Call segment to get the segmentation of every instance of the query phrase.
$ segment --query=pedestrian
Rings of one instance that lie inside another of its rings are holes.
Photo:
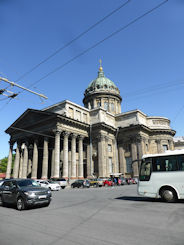
[[[119,177],[118,182],[119,187],[121,184],[121,179]]]

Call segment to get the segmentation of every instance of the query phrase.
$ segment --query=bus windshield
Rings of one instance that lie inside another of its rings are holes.
[[[150,178],[152,167],[152,163],[150,158],[146,158],[148,159],[143,159],[141,165],[139,177],[140,182],[141,181],[148,181]]]

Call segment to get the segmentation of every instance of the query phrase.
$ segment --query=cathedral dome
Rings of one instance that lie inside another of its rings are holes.
[[[98,77],[90,83],[85,91],[84,96],[83,102],[85,107],[89,109],[93,109],[101,107],[102,108],[113,114],[116,114],[121,113],[121,103],[122,99],[120,95],[120,92],[117,86],[109,78],[105,77],[102,66],[101,65],[101,59],[100,61],[100,65],[98,73]]]
[[[106,92],[114,94],[118,94],[119,96],[120,92],[119,89],[117,87],[114,83],[114,82],[109,79],[110,78],[105,77],[103,70],[104,69],[100,66],[98,73],[98,77],[94,80],[92,80],[92,81],[89,85],[85,91],[84,96],[94,93],[102,92]]]

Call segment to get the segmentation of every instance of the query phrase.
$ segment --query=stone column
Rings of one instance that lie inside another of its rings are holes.
[[[133,175],[134,176],[138,176],[138,163],[137,159],[138,161],[137,156],[137,147],[136,142],[132,142],[131,145],[131,149],[132,161]]]
[[[141,137],[137,139],[137,149],[138,163],[138,169],[140,167],[141,161],[143,155],[144,149],[144,145],[142,137]]]
[[[114,139],[113,142],[113,156],[114,170],[115,173],[118,173],[119,171],[118,159],[117,146],[116,139]]]
[[[54,175],[54,171],[55,159],[55,151],[53,147],[52,151],[51,162],[51,177],[52,179]]]
[[[68,140],[69,134],[68,132],[64,132],[63,148],[63,177],[67,179],[69,178],[69,173],[68,158]]]
[[[157,141],[156,139],[157,147],[157,151],[158,153],[162,153],[163,151],[161,145],[161,140],[159,138]]]
[[[21,144],[20,153],[20,161],[19,174],[19,178],[22,178],[22,173],[23,159],[23,148],[22,148],[24,144]]]
[[[61,177],[59,176],[60,174],[60,136],[61,132],[60,131],[56,131],[55,138],[55,157],[54,172],[54,176],[52,177],[57,178]]]
[[[15,159],[13,173],[13,178],[18,178],[19,167],[20,161],[20,144],[17,142],[16,154]]]
[[[105,145],[106,157],[105,161],[106,161],[105,176],[105,177],[110,176],[109,173],[110,175],[109,168],[109,153],[108,144],[109,140],[108,142],[108,137],[105,137]]]
[[[76,177],[76,139],[77,135],[76,134],[72,134],[71,150],[71,178],[75,179]]]
[[[174,145],[173,140],[168,140],[169,148],[169,150],[174,150]]]
[[[104,172],[104,167],[106,166],[106,162],[105,159],[106,161],[105,148],[105,136],[101,135],[98,138],[98,172],[100,177],[105,177]]]
[[[29,178],[32,170],[32,162],[33,148],[32,144],[30,144],[28,154],[28,166],[27,171],[27,175]]]
[[[119,155],[119,165],[120,173],[124,174],[125,177],[126,167],[126,163],[125,154],[124,150],[123,145],[120,145],[118,149]]]
[[[83,136],[79,136],[79,168],[78,175],[79,179],[83,179],[84,177],[84,173],[83,158],[83,141],[84,137]]]
[[[48,148],[48,138],[46,137],[44,137],[43,151],[43,155],[42,168],[42,174],[41,179],[47,179],[48,177],[48,157],[49,153]]]
[[[39,140],[35,139],[33,149],[33,156],[32,171],[31,178],[33,179],[37,179],[37,175],[38,163],[38,141]]]
[[[22,178],[25,179],[27,178],[27,174],[28,162],[28,142],[25,142],[24,147],[24,155],[23,159],[22,174]]]
[[[11,176],[12,161],[13,146],[14,143],[10,141],[9,143],[10,145],[9,153],[7,166],[6,173],[6,178],[10,178]]]

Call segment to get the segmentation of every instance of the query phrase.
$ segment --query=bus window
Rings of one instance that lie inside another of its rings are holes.
[[[165,157],[157,157],[153,158],[153,170],[154,172],[165,171],[177,171],[178,169],[177,161],[176,157],[172,156],[167,156]]]
[[[149,159],[144,160],[143,158],[141,165],[139,179],[141,181],[149,181],[151,173],[151,160]]]
[[[178,157],[178,161],[179,169],[180,171],[184,171],[184,156],[183,155],[179,155]]]

